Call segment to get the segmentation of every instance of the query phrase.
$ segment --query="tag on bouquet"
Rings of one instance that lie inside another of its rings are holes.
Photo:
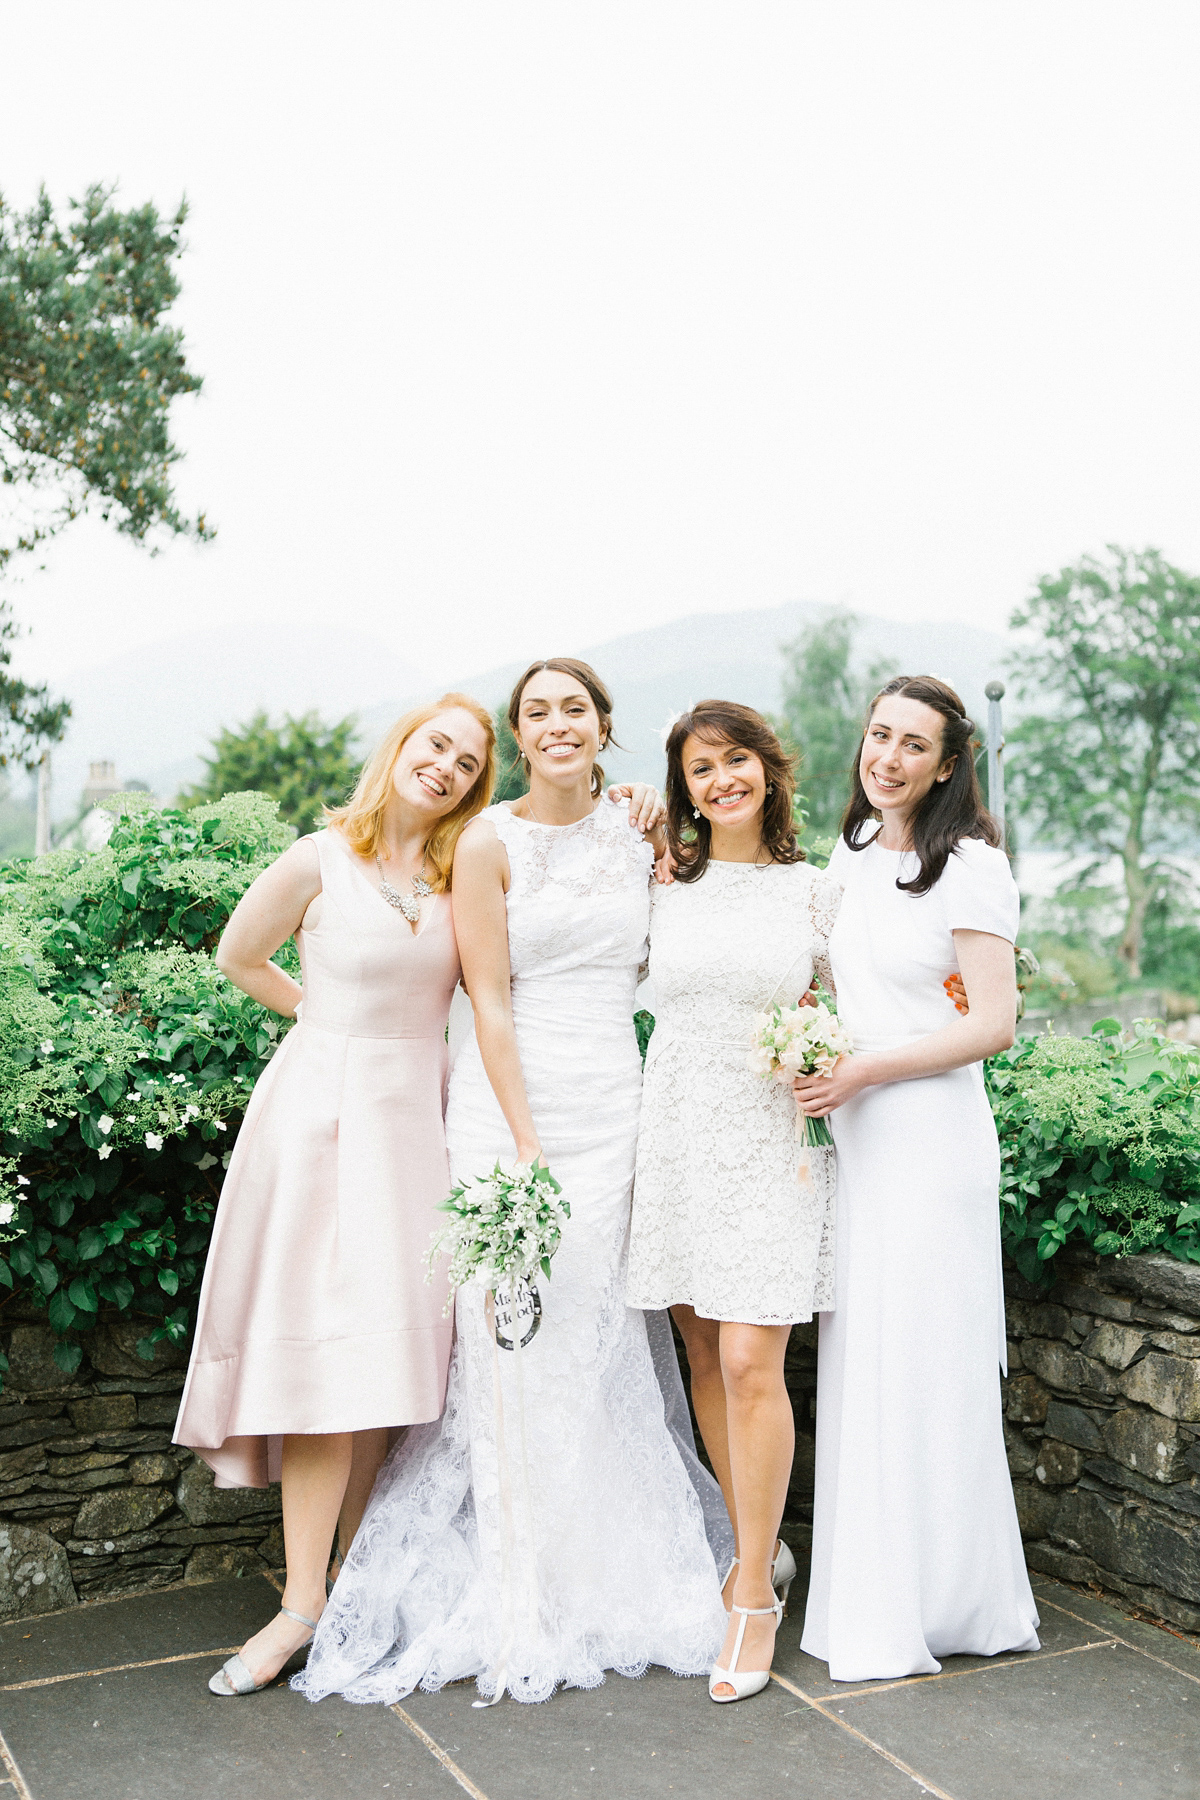
[[[538,1289],[523,1278],[519,1278],[508,1286],[498,1285],[494,1290],[494,1327],[496,1343],[501,1349],[512,1350],[516,1341],[524,1348],[539,1329],[541,1321],[541,1304]]]

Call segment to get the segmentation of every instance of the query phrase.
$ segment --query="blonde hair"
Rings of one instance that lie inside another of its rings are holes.
[[[392,792],[394,766],[406,742],[416,730],[445,711],[456,708],[469,712],[483,728],[486,744],[484,766],[462,800],[452,812],[437,821],[426,844],[431,886],[436,893],[449,890],[455,845],[466,824],[489,804],[496,778],[496,731],[491,716],[479,702],[464,694],[452,691],[434,702],[410,710],[394,724],[364,764],[348,803],[338,808],[323,808],[327,825],[341,833],[355,853],[373,859],[383,844],[383,820]]]

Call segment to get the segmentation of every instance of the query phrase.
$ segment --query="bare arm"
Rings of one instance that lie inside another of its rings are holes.
[[[310,904],[322,892],[318,851],[310,841],[299,840],[258,877],[243,896],[231,916],[216,951],[217,968],[259,1003],[287,1017],[293,1017],[303,994],[300,984],[269,960],[299,927]]]
[[[953,934],[970,1012],[911,1044],[884,1051],[859,1053],[841,1059],[831,1076],[799,1077],[794,1084],[799,1109],[811,1117],[824,1116],[870,1085],[928,1077],[977,1062],[1012,1045],[1015,1035],[1016,1005],[1015,967],[1012,946],[1005,938],[979,931],[956,930]]]
[[[516,1040],[511,1003],[511,981],[505,896],[508,867],[507,855],[490,822],[477,819],[461,835],[454,858],[452,897],[454,922],[465,986],[472,1003],[477,1038],[485,1071],[511,1131],[519,1161],[532,1163],[540,1154],[540,1144],[528,1101]]]

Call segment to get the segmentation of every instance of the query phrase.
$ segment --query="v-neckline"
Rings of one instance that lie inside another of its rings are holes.
[[[347,846],[344,851],[340,851],[355,869],[357,874],[374,894],[390,916],[404,916],[386,900],[381,891],[366,875],[364,870],[357,870],[358,856]],[[434,902],[427,916],[419,921],[417,929],[413,931],[411,922],[405,919],[405,923],[413,942],[417,941],[425,932],[438,910],[438,904],[445,896],[442,891],[432,895]]]

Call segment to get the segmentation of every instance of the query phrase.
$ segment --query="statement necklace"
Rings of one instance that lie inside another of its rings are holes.
[[[381,879],[381,895],[388,904],[399,911],[411,925],[419,922],[421,899],[433,893],[432,887],[423,876],[427,858],[423,855],[421,871],[411,877],[412,895],[406,895],[398,891],[388,881],[378,852],[375,858]]]

